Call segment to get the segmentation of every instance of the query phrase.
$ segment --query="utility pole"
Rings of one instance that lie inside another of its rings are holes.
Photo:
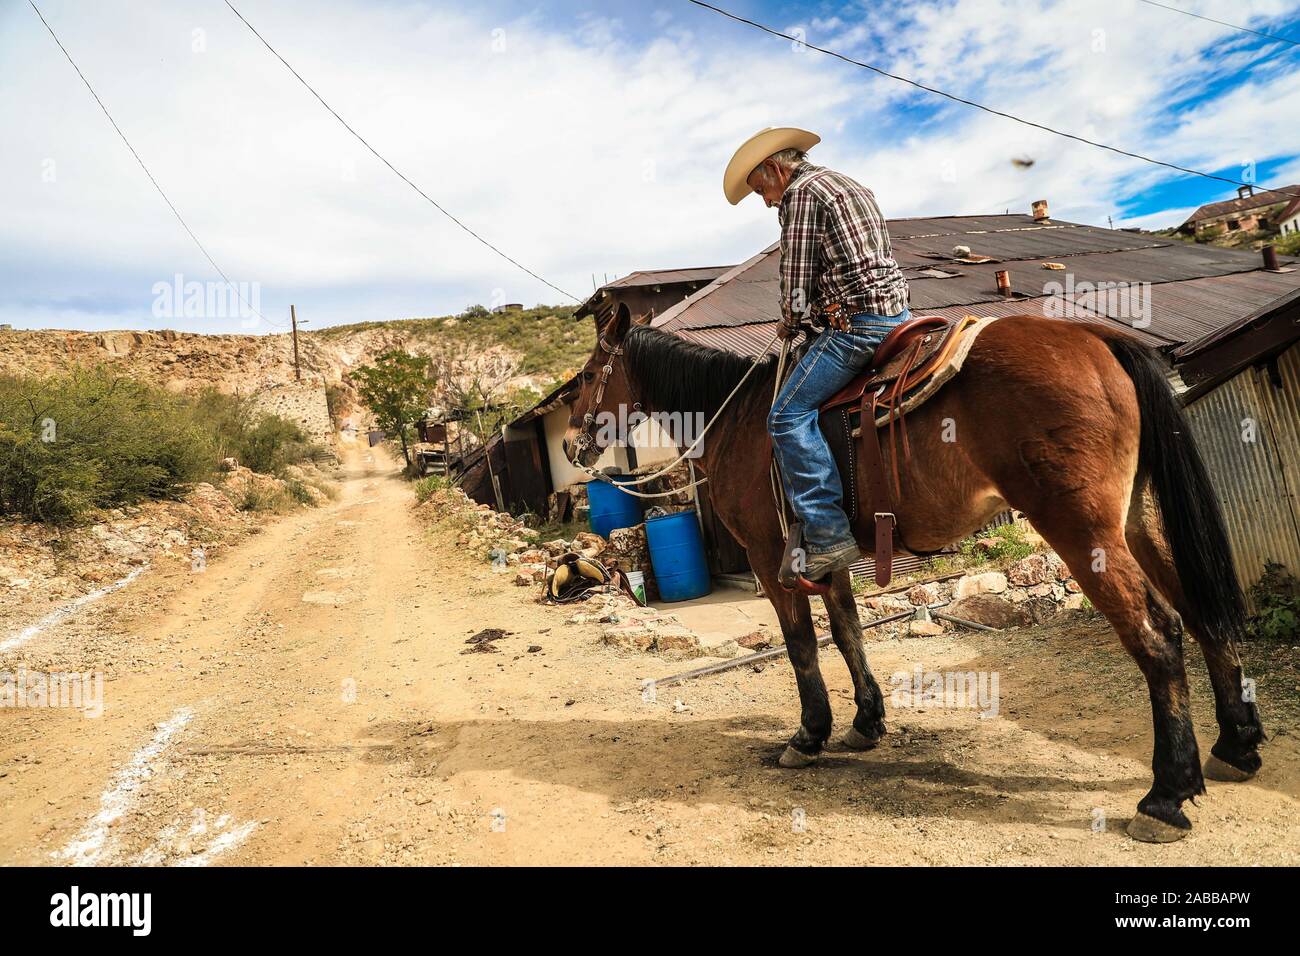
[[[295,305],[291,304],[291,316],[293,347],[294,355],[295,379],[300,381],[301,378],[299,360],[298,335]]]

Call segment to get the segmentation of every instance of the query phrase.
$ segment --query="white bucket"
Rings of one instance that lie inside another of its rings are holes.
[[[644,577],[644,572],[640,571],[627,571],[626,574],[630,588],[642,605],[646,604],[646,593]]]

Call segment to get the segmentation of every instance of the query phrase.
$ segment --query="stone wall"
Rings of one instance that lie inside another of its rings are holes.
[[[324,381],[318,379],[276,385],[253,394],[252,399],[254,406],[261,412],[278,415],[300,426],[312,440],[333,451],[335,438],[333,424],[330,417]]]

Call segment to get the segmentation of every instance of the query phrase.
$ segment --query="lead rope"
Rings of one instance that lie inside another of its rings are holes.
[[[707,482],[707,477],[695,480],[682,487],[659,493],[646,493],[630,490],[630,488],[645,484],[668,473],[689,456],[702,441],[730,402],[779,338],[778,330],[755,356],[750,366],[691,445],[675,459],[659,471],[628,482],[614,482],[608,476],[580,463],[576,459],[569,461],[571,465],[593,478],[615,486],[625,493],[638,498],[649,499],[662,498],[689,491]],[[789,339],[783,341],[777,371],[779,388],[789,344]]]

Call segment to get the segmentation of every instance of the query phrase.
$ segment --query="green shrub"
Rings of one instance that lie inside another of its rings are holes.
[[[1010,563],[1028,556],[1034,552],[1034,546],[1025,540],[1025,527],[1015,522],[997,526],[981,538],[997,539],[991,548],[977,550],[975,537],[965,539],[958,545],[961,556],[973,562]]]
[[[244,491],[236,506],[242,511],[282,513],[290,509],[295,501],[293,494],[289,487],[269,487],[251,483]]]
[[[285,488],[289,496],[299,504],[314,505],[316,501],[311,489],[304,481],[295,478],[285,479]]]
[[[242,436],[241,446],[235,457],[245,466],[255,471],[267,474],[279,474],[286,466],[306,460],[311,457],[312,444],[298,425],[277,416],[262,416],[246,426]]]
[[[414,487],[418,503],[423,503],[435,493],[446,488],[451,487],[454,483],[445,476],[433,474],[422,478],[415,482]]]
[[[93,509],[128,504],[147,498],[175,497],[207,473],[214,461],[212,439],[197,424],[183,399],[99,369],[39,378],[0,377],[0,512],[56,523],[74,522]]]
[[[280,474],[286,466],[314,458],[321,449],[311,442],[299,426],[278,416],[258,412],[248,399],[227,395],[211,390],[206,390],[190,400],[193,414],[199,427],[210,435],[215,447],[215,461],[232,456],[242,465],[263,474]]]
[[[1272,562],[1267,562],[1263,576],[1250,588],[1250,596],[1258,610],[1248,621],[1248,631],[1252,637],[1270,640],[1293,641],[1300,637],[1300,582],[1282,565]]]
[[[142,500],[180,497],[196,482],[214,476],[223,457],[233,456],[256,471],[276,472],[311,455],[315,448],[295,425],[276,417],[256,415],[246,401],[212,392],[183,397],[99,368],[39,377],[0,376],[0,514],[63,525],[85,520],[94,510],[132,504]]]
[[[1284,236],[1276,238],[1272,242],[1278,254],[1283,256],[1300,257],[1300,232],[1293,232]]]

